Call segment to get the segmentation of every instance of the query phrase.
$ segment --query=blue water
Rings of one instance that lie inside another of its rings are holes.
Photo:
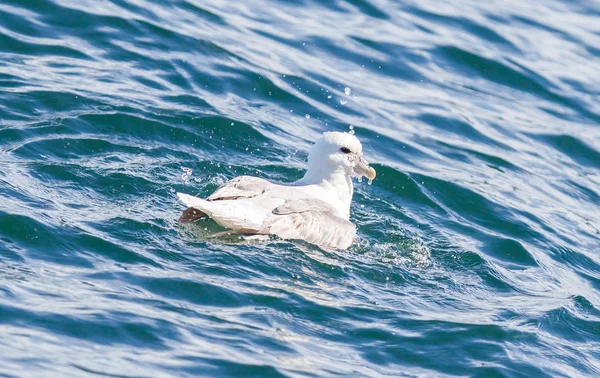
[[[130,377],[235,376],[354,376],[592,377],[600,375],[600,5],[595,1],[502,1],[280,0],[274,1],[0,0],[0,376]],[[216,226],[207,220],[185,228],[175,222],[184,207],[176,200],[176,190],[205,196],[228,179],[243,173],[286,182],[301,178],[309,145],[325,130],[348,131],[352,125],[378,175],[372,186],[357,183],[351,219],[358,227],[359,239],[348,251],[332,252],[299,242],[246,243],[205,238]]]

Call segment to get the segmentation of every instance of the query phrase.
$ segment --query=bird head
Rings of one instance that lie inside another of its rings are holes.
[[[326,132],[312,147],[309,153],[308,161],[310,166],[315,166],[327,164],[337,169],[341,168],[345,170],[348,176],[361,178],[366,177],[370,180],[374,179],[376,175],[376,171],[368,163],[363,156],[361,143],[355,135],[344,132]]]

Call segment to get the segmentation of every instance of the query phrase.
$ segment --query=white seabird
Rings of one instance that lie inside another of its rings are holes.
[[[326,248],[345,249],[352,244],[356,236],[356,228],[349,220],[353,188],[352,177],[375,179],[376,172],[363,157],[361,143],[353,134],[338,132],[326,132],[312,147],[309,152],[307,169],[303,179],[290,183],[277,183],[251,176],[241,176],[233,179],[220,187],[206,199],[202,199],[182,193],[177,194],[180,200],[189,207],[178,220],[182,223],[188,223],[207,216],[223,227],[231,229],[227,234],[253,235],[275,235],[283,239],[300,239]]]

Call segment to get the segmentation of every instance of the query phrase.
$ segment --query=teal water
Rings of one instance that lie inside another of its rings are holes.
[[[502,1],[280,0],[276,1],[0,0],[0,376],[137,377],[225,376],[592,377],[600,375],[600,7],[595,1],[546,0],[531,2]],[[308,147],[324,130],[348,131],[351,124],[379,174],[373,185],[357,184],[351,219],[358,226],[359,240],[349,251],[331,252],[298,242],[230,243],[203,238],[215,226],[207,221],[184,229],[175,222],[182,208],[175,196],[176,190],[205,196],[228,179],[244,173],[287,182],[301,177]]]

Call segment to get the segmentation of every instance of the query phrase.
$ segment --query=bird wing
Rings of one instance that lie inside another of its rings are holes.
[[[207,199],[208,201],[227,200],[232,200],[244,198],[251,198],[264,193],[273,185],[271,182],[260,178],[248,176],[240,176],[229,181],[221,186],[212,194]]]
[[[295,199],[287,201],[273,210],[271,215],[265,221],[262,232],[267,232],[278,236],[284,239],[300,239],[324,247],[339,249],[346,249],[352,244],[356,235],[356,228],[351,222],[336,215],[334,209],[326,203],[320,200],[311,198],[307,199]]]

